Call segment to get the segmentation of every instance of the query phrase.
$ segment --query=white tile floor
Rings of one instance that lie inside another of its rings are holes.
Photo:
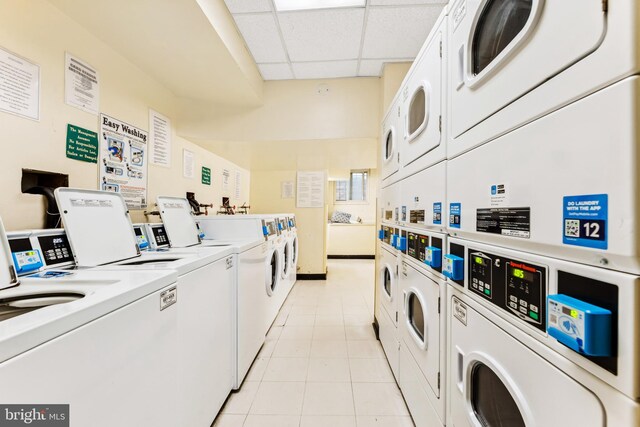
[[[373,318],[374,262],[367,260],[329,260],[328,281],[298,281],[280,312],[257,359],[239,391],[231,395],[213,426],[220,427],[414,427],[380,345],[376,340],[371,326]]]

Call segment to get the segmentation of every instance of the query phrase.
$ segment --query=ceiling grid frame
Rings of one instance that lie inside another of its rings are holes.
[[[253,0],[249,6],[242,0],[225,0],[233,18],[242,15],[269,14],[275,20],[277,35],[266,35],[263,39],[278,40],[285,54],[286,62],[255,62],[265,80],[308,79],[318,79],[352,77],[380,77],[386,62],[412,62],[442,9],[446,4],[445,0],[367,0],[364,7],[339,7],[294,11],[277,11],[274,0]],[[390,31],[391,37],[398,38],[408,34],[408,42],[398,54],[389,49],[389,45],[394,45],[395,40],[386,43],[387,47],[384,52],[384,43],[376,43],[376,37],[384,37],[384,28],[379,26],[388,24],[381,16],[389,16],[393,25],[400,25],[396,21],[403,19],[417,10],[425,20],[421,21],[414,19],[412,25],[403,24],[403,32]],[[356,31],[346,37],[343,30],[348,31],[351,25],[343,25],[340,29],[326,35],[322,35],[323,19],[328,20],[327,24],[331,25],[331,17],[340,17],[347,22],[355,23],[346,16],[350,13],[353,19],[355,10],[363,10],[361,26],[357,25]],[[240,26],[236,24],[248,50],[255,57],[265,58],[269,56],[262,51],[255,51],[251,49],[265,49],[269,43],[256,43],[257,46],[251,46],[246,39],[261,40],[255,33],[247,36],[240,31]],[[304,52],[307,45],[313,45],[314,36],[318,38],[317,53]],[[303,29],[303,40],[296,39],[296,25]],[[383,53],[374,53],[377,45],[382,45]],[[357,57],[354,57],[354,42],[357,42]],[[336,52],[335,57],[330,56],[333,48]],[[291,47],[297,55],[292,58]],[[343,43],[338,33],[342,33],[342,39],[348,41]],[[283,24],[288,26],[287,31],[283,31]],[[372,16],[371,10],[376,11],[376,15]],[[377,18],[377,22],[372,22],[372,18]],[[355,68],[351,68],[355,62]]]

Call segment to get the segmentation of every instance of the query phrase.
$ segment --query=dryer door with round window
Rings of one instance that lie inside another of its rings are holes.
[[[283,260],[282,277],[283,279],[288,277],[290,273],[291,269],[291,243],[287,238],[283,252]]]
[[[603,426],[607,424],[600,400],[582,384],[570,377],[498,326],[487,319],[465,303],[466,311],[465,323],[452,315],[450,337],[450,391],[451,425],[458,427],[470,427],[581,426]],[[565,363],[559,355],[559,361]]]
[[[381,306],[387,313],[389,317],[396,323],[397,302],[397,260],[396,255],[383,248],[380,252],[381,257],[380,262],[379,291],[378,293]]]
[[[265,281],[267,295],[272,296],[276,290],[278,284],[280,279],[280,261],[279,252],[276,248],[275,250],[271,250],[270,255],[267,257]]]
[[[401,332],[404,344],[410,352],[430,386],[431,392],[437,396],[441,395],[438,385],[438,374],[441,370],[440,364],[440,316],[438,312],[438,303],[440,288],[438,284],[430,278],[407,263],[403,263],[401,282],[403,302]]]
[[[399,169],[399,141],[403,137],[398,127],[400,120],[400,102],[396,101],[390,108],[382,126],[381,145],[382,171],[381,178],[384,180],[396,173]]]
[[[535,89],[584,58],[598,48],[606,28],[606,16],[602,0],[456,0],[450,8],[451,26],[449,45],[449,66],[451,93],[450,117],[452,138],[458,137],[528,92]],[[449,156],[468,150],[473,146],[455,146],[448,149]],[[497,126],[510,131],[517,123],[510,124],[502,120]]]
[[[442,106],[443,94],[445,90],[443,78],[443,60],[440,54],[442,39],[442,28],[435,35],[417,60],[416,64],[408,80],[407,95],[405,102],[405,137],[402,144],[400,156],[402,165],[407,165],[415,161],[428,153],[431,157],[425,166],[436,163],[445,158],[444,146],[441,150],[435,150],[442,144]]]

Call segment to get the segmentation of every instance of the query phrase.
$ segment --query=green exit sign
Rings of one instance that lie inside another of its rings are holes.
[[[211,185],[211,169],[206,167],[202,167],[202,184],[209,185]]]

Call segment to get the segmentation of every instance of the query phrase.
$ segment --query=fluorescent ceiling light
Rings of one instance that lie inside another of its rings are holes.
[[[300,10],[323,9],[333,8],[356,7],[365,7],[366,0],[274,0],[277,11],[295,11]]]

